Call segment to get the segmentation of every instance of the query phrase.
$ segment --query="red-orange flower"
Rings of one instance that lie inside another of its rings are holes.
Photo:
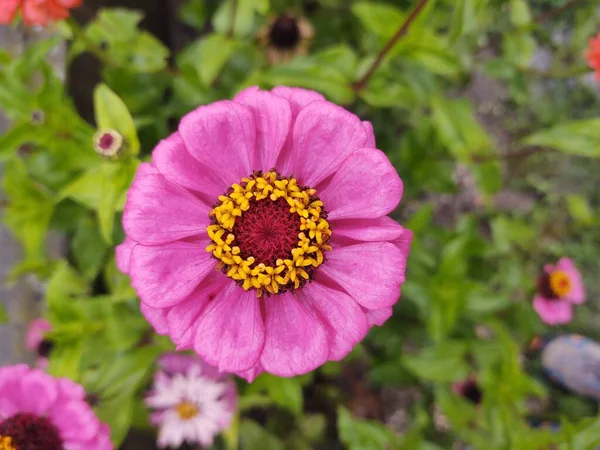
[[[69,9],[74,8],[80,5],[83,0],[0,0],[0,24],[7,24],[13,21],[19,9],[21,9],[24,23],[28,25],[40,25],[45,26],[50,22],[67,18],[69,15]]]
[[[587,60],[590,67],[595,70],[597,79],[600,80],[600,32],[596,37],[589,40],[589,45],[587,50],[586,55]]]

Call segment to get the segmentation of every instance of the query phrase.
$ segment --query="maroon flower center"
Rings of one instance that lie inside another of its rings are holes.
[[[470,401],[474,404],[477,405],[481,403],[483,397],[483,393],[479,387],[476,381],[471,380],[466,382],[466,383],[463,387],[461,392],[462,396]]]
[[[277,18],[269,31],[269,40],[273,46],[279,49],[286,50],[290,50],[295,48],[300,40],[300,30],[297,21],[294,17],[284,15]]]
[[[16,450],[63,450],[63,443],[60,437],[58,429],[47,418],[27,413],[19,413],[7,419],[0,423],[0,440],[10,438],[10,446]]]
[[[301,222],[299,215],[290,213],[287,201],[283,197],[271,202],[269,198],[261,200],[254,200],[250,202],[250,208],[240,217],[236,221],[232,231],[236,238],[233,245],[237,245],[240,249],[240,257],[245,258],[253,256],[257,262],[274,267],[278,259],[287,259],[291,257],[291,251],[297,246]]]
[[[47,339],[42,340],[37,347],[37,352],[38,356],[46,358],[49,357],[50,354],[54,346],[53,342]]]
[[[102,135],[99,139],[98,143],[100,148],[104,150],[108,150],[111,149],[114,144],[115,140],[114,136],[111,134],[107,132]]]

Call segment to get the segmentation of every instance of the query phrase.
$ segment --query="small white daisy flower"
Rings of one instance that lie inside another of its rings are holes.
[[[168,375],[164,372],[159,372],[155,378],[153,391],[146,399],[146,404],[157,412],[152,417],[154,423],[159,426],[158,445],[162,448],[168,447],[177,448],[185,443],[206,446],[212,445],[214,437],[230,425],[235,409],[235,388],[231,381],[214,379],[202,374],[202,366],[194,365],[185,372]]]

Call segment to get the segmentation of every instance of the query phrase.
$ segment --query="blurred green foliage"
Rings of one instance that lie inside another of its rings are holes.
[[[111,425],[114,441],[120,444],[131,426],[149,427],[142,401],[158,354],[173,348],[168,340],[154,335],[139,312],[135,291],[115,266],[114,247],[124,239],[120,221],[126,193],[138,165],[181,116],[199,105],[230,97],[254,83],[266,88],[283,84],[314,89],[373,123],[378,146],[389,155],[405,183],[404,201],[393,216],[416,233],[402,298],[390,320],[381,328],[376,327],[345,361],[328,364],[313,374],[286,380],[263,374],[251,385],[240,382],[240,418],[214,448],[274,449],[424,450],[470,448],[490,450],[594,449],[600,442],[595,403],[556,390],[542,378],[538,366],[524,357],[529,339],[548,330],[530,308],[537,274],[542,266],[568,254],[582,267],[592,301],[600,293],[595,276],[600,270],[599,192],[600,124],[598,90],[581,76],[588,72],[582,53],[589,37],[600,29],[597,2],[583,1],[567,9],[565,0],[430,0],[363,86],[360,82],[418,2],[414,1],[293,0],[188,1],[180,10],[180,20],[198,32],[198,38],[175,56],[153,35],[139,28],[141,13],[124,9],[105,9],[83,27],[72,21],[56,25],[60,37],[31,46],[20,56],[0,52],[0,107],[13,119],[14,127],[0,138],[0,159],[3,163],[4,221],[24,247],[24,259],[9,275],[9,281],[29,272],[44,281],[55,349],[51,356],[50,372],[79,380],[96,400],[98,416]],[[70,40],[69,61],[88,51],[101,60],[103,81],[94,91],[95,127],[81,119],[45,57],[63,39]],[[256,36],[272,17],[285,13],[305,16],[316,30],[311,51],[284,64],[269,64],[268,51]],[[104,160],[93,151],[92,138],[97,127],[115,129],[125,137],[127,152],[117,160]],[[598,338],[598,306],[592,302],[578,311],[576,321],[561,331],[576,330]],[[484,400],[478,407],[452,392],[451,384],[477,373]],[[70,239],[65,259],[52,260],[44,249],[48,230],[58,230]],[[530,426],[530,418],[562,424],[558,432]],[[410,401],[389,401],[389,393],[410,393]],[[374,399],[376,413],[365,413]],[[402,415],[401,425],[391,419]]]

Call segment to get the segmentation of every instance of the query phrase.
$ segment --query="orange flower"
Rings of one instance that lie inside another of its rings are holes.
[[[600,80],[600,32],[596,37],[589,40],[589,46],[585,56],[586,56],[588,63],[591,68],[595,70],[597,79]]]
[[[0,0],[0,24],[7,24],[13,21],[20,7],[24,23],[28,25],[40,25],[45,26],[50,22],[67,18],[69,15],[69,9],[79,6],[83,0]]]

